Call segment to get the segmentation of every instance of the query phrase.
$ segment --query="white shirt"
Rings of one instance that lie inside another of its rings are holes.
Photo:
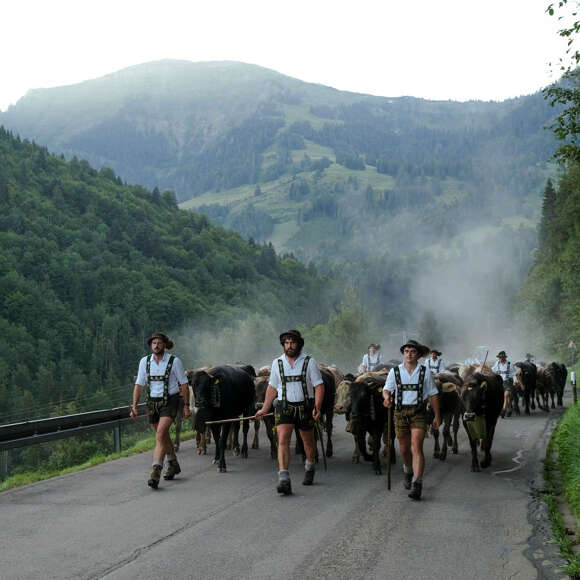
[[[498,359],[492,368],[492,371],[500,375],[503,381],[505,381],[514,376],[516,371],[513,364],[507,359],[505,363],[501,363],[499,359]]]
[[[434,382],[432,374],[427,365],[426,367],[423,384],[423,401],[430,397],[439,393]],[[403,363],[398,366],[402,384],[418,384],[421,364],[418,364],[412,374],[409,374]],[[391,369],[387,377],[385,387],[392,395],[396,397],[396,388],[397,388],[394,369]],[[402,395],[402,405],[413,405],[417,404],[417,391],[404,391]]]
[[[425,361],[425,363],[433,374],[436,374],[442,372],[446,369],[446,365],[442,357],[439,357],[434,361],[430,355]],[[437,368],[438,363],[439,364],[438,371]]]
[[[181,360],[175,356],[169,377],[168,394],[172,395],[179,392],[179,385],[188,383]],[[151,355],[150,376],[164,376],[170,355],[166,350],[163,357],[159,363],[156,362],[155,357]],[[144,356],[140,361],[136,383],[143,388],[147,383],[147,376],[146,365],[148,356]],[[151,381],[150,386],[150,397],[162,397],[163,393],[164,381]]]
[[[280,376],[278,360],[282,360],[285,377],[301,375],[304,360],[307,356],[302,352],[292,366],[284,354],[274,360],[272,364],[269,382],[269,385],[276,389],[278,393],[277,398],[282,400],[282,381]],[[309,399],[314,397],[314,387],[323,384],[322,376],[315,360],[311,357],[308,364],[306,375],[307,390]],[[304,400],[301,380],[297,381],[291,381],[286,383],[286,400],[289,402],[300,402]]]
[[[377,352],[373,357],[368,353],[363,356],[362,363],[365,367],[367,371],[372,371],[372,369],[383,361],[382,354]]]

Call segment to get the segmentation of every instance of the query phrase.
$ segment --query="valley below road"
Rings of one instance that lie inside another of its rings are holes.
[[[147,452],[75,473],[0,493],[0,557],[3,579],[147,579],[172,578],[269,579],[274,578],[359,579],[441,578],[500,579],[565,578],[544,504],[534,496],[542,487],[542,459],[551,433],[563,411],[559,408],[548,413],[536,410],[532,415],[499,419],[492,451],[492,466],[478,473],[470,472],[470,452],[465,431],[460,426],[459,455],[449,454],[445,462],[432,458],[433,438],[425,439],[426,465],[422,502],[412,502],[404,489],[400,456],[392,471],[392,489],[388,492],[385,464],[382,477],[374,474],[370,463],[350,464],[354,445],[343,416],[334,417],[334,453],[325,472],[320,459],[313,487],[301,486],[303,470],[300,458],[293,455],[290,468],[294,494],[285,498],[276,494],[277,465],[270,457],[264,427],[260,431],[260,450],[250,449],[248,460],[226,454],[228,473],[220,474],[212,463],[214,444],[209,445],[207,456],[198,456],[193,441],[184,442],[178,456],[183,472],[173,481],[162,481],[156,492],[147,486],[152,454]],[[572,403],[568,392],[564,405]]]

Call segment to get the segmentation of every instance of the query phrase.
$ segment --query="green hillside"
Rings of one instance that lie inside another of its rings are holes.
[[[246,242],[237,234],[212,225],[205,216],[178,209],[173,192],[124,185],[110,169],[95,170],[85,161],[66,161],[0,128],[0,343],[4,355],[0,364],[0,423],[16,418],[45,416],[102,405],[126,404],[139,357],[145,353],[145,338],[158,329],[180,335],[179,352],[187,366],[207,362],[200,338],[202,331],[232,329],[245,320],[255,320],[254,345],[267,341],[274,349],[279,328],[324,322],[332,303],[333,285],[289,256],[278,257],[271,246]]]

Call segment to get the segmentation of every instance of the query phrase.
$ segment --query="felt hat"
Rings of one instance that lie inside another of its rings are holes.
[[[147,339],[147,344],[150,346],[152,342],[155,338],[162,339],[165,344],[165,348],[169,350],[173,348],[174,344],[172,340],[165,334],[161,332],[155,332]]]
[[[405,344],[400,347],[400,352],[403,353],[405,347],[411,347],[415,348],[418,352],[420,357],[425,357],[430,351],[429,346],[423,345],[412,339],[406,342]]]
[[[300,331],[292,329],[282,333],[279,338],[282,346],[286,338],[291,338],[297,341],[301,349],[304,345],[304,340],[301,335]]]

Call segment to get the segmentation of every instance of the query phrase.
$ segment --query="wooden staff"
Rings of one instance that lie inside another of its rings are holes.
[[[273,413],[268,413],[263,415],[257,419],[255,415],[253,416],[228,419],[216,421],[209,421],[205,422],[205,425],[220,424],[238,422],[246,420],[259,420],[269,416],[273,416]]]
[[[386,457],[387,463],[387,487],[390,492],[391,488],[391,440],[392,418],[392,409],[388,408],[387,433],[387,439],[386,443],[387,445],[387,453]]]
[[[480,367],[480,371],[483,371],[483,369],[485,365],[489,351],[489,349],[488,349],[484,358],[484,360],[481,366]]]

